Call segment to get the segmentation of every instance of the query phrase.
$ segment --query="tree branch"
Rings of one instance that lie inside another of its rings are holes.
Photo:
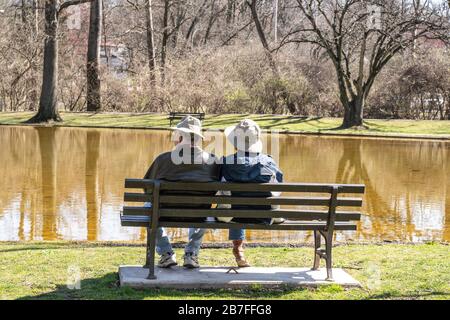
[[[70,0],[63,2],[60,6],[57,13],[61,13],[64,10],[71,6],[79,5],[82,4],[94,1],[92,0]]]

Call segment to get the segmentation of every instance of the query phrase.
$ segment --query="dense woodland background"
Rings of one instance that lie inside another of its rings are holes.
[[[361,113],[361,118],[450,119],[450,54],[447,45],[449,15],[447,1],[405,0],[370,1],[362,0],[255,0],[251,1],[227,0],[71,0],[60,3],[55,0],[0,0],[0,111],[20,111],[53,108],[69,111],[87,111],[154,112],[183,111],[214,113],[260,113],[344,117],[353,125],[359,125],[357,117],[346,115],[351,112]],[[43,59],[47,53],[47,65]]]

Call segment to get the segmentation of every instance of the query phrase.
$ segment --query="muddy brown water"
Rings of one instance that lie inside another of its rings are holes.
[[[0,241],[64,240],[112,241],[145,240],[145,230],[138,228],[124,228],[120,226],[119,213],[123,204],[124,178],[141,178],[156,155],[171,149],[170,133],[166,131],[111,129],[0,127]],[[364,183],[367,187],[367,193],[364,198],[363,217],[357,232],[343,232],[337,234],[337,241],[383,241],[387,240],[408,242],[435,241],[450,241],[450,142],[417,140],[306,136],[298,135],[279,135],[279,161],[287,182],[324,183]],[[311,241],[311,234],[307,232],[281,232],[247,231],[248,240],[258,242],[283,242],[290,243]],[[227,240],[227,231],[209,230],[205,240],[210,242]],[[169,233],[177,240],[185,240],[186,230],[173,229]]]

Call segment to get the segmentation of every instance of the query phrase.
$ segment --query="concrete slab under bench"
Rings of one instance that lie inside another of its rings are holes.
[[[155,273],[157,279],[153,280],[146,279],[149,271],[141,266],[120,266],[119,271],[120,285],[125,287],[142,288],[203,289],[244,288],[255,286],[266,288],[293,287],[316,287],[326,285],[335,284],[344,287],[361,287],[360,283],[342,269],[333,269],[334,282],[325,281],[327,274],[325,269],[321,269],[313,272],[310,268],[275,268],[253,267],[249,268],[235,269],[238,273],[228,267],[203,267],[199,269],[190,270],[180,267],[175,267],[168,269],[164,269],[156,268]]]

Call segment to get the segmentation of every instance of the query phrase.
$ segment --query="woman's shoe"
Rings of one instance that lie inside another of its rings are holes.
[[[243,240],[234,240],[233,243],[233,254],[235,257],[238,267],[243,268],[249,267],[251,266],[245,258],[244,253],[243,244]]]

